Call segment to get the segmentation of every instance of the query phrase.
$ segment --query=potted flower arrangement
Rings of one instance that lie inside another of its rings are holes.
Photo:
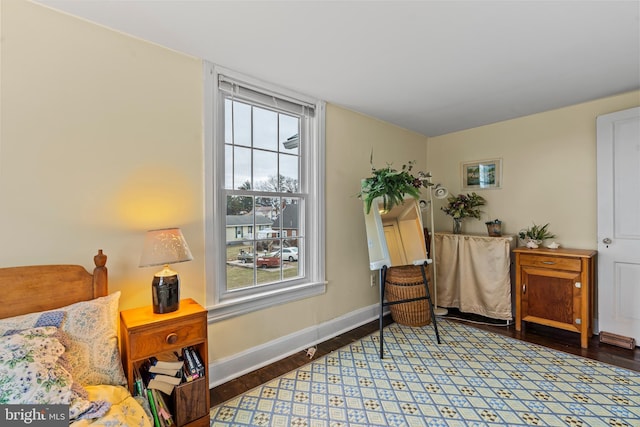
[[[372,176],[361,181],[361,191],[356,195],[365,201],[366,214],[369,213],[374,200],[379,197],[383,197],[383,207],[385,211],[390,210],[393,206],[403,204],[406,194],[417,199],[420,197],[420,188],[432,185],[429,179],[430,173],[419,172],[417,176],[412,173],[414,161],[411,161],[406,164],[403,164],[400,170],[394,169],[389,163],[383,168],[375,168],[371,163],[371,168]]]
[[[464,194],[452,195],[448,197],[448,205],[440,208],[440,209],[453,218],[454,224],[453,232],[457,234],[461,233],[462,220],[465,218],[474,218],[479,219],[482,212],[478,207],[485,205],[486,202],[484,198],[474,192],[470,194]]]
[[[556,236],[548,231],[549,222],[543,226],[539,226],[534,223],[533,222],[533,226],[523,229],[518,233],[520,239],[524,242],[527,247],[532,248],[537,248],[543,241],[547,239],[553,238]]]

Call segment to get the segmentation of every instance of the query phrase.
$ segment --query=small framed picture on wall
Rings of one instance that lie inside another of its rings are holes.
[[[462,190],[491,189],[496,189],[501,188],[502,180],[502,159],[492,159],[464,162],[461,163],[461,170]]]

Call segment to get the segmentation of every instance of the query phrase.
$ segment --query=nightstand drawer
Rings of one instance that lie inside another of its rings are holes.
[[[525,266],[530,266],[546,268],[552,268],[562,270],[577,271],[581,271],[581,260],[577,258],[569,258],[554,256],[520,254],[520,265]]]
[[[163,352],[170,351],[194,344],[200,342],[205,341],[207,336],[207,324],[205,320],[198,318],[187,321],[176,321],[169,324],[165,324],[147,327],[139,330],[131,331],[129,336],[130,356],[131,360],[136,360],[146,358]]]

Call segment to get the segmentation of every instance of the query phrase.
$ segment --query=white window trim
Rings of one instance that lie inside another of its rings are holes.
[[[321,294],[326,291],[325,271],[325,102],[317,100],[235,72],[203,60],[204,88],[204,161],[205,241],[205,257],[206,303],[209,321],[217,321],[273,306]],[[317,138],[310,138],[309,155],[304,157],[303,170],[308,172],[309,197],[305,207],[305,215],[313,220],[307,222],[305,231],[306,235],[307,249],[304,253],[305,273],[307,278],[305,282],[277,288],[259,287],[251,295],[244,292],[232,297],[228,294],[221,300],[218,288],[225,280],[225,266],[219,261],[225,258],[225,205],[221,195],[224,182],[224,174],[214,172],[224,170],[224,146],[216,146],[216,142],[223,139],[224,126],[216,125],[223,122],[223,113],[217,83],[219,74],[236,78],[253,86],[277,93],[295,100],[315,105],[315,126],[310,130],[316,133]]]

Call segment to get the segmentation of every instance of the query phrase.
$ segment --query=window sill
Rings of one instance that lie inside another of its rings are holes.
[[[318,282],[314,283],[307,283],[283,289],[254,294],[246,297],[232,298],[207,307],[208,311],[208,321],[211,323],[281,304],[323,294],[326,290],[326,282]]]

